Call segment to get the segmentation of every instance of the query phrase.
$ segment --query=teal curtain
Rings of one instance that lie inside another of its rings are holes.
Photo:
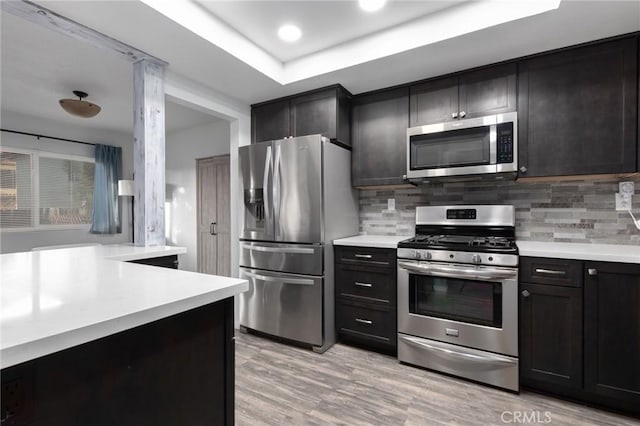
[[[95,152],[94,196],[93,201],[92,225],[90,232],[96,234],[113,234],[121,232],[121,223],[119,211],[118,196],[118,181],[122,175],[122,149],[119,147],[104,145],[96,145]]]

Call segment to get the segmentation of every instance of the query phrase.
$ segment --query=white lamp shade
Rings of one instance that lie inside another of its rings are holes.
[[[132,180],[119,180],[118,183],[118,195],[121,196],[134,196],[134,181]]]

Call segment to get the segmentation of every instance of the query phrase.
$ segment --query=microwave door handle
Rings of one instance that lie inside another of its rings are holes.
[[[492,124],[489,128],[489,151],[490,149],[489,156],[489,164],[496,165],[497,163],[497,124]]]

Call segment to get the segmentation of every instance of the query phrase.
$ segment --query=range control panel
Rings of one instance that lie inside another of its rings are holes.
[[[475,220],[477,217],[477,209],[446,209],[446,219]]]

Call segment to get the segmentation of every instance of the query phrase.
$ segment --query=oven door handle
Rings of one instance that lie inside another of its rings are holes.
[[[422,339],[405,336],[399,336],[399,339],[411,345],[424,348],[434,352],[439,352],[444,354],[447,356],[463,360],[496,365],[509,365],[516,364],[516,360],[505,356],[482,354],[484,355],[478,355],[470,353],[462,352],[446,348],[437,346],[434,344],[427,343]]]
[[[469,268],[461,268],[429,265],[419,264],[400,261],[398,263],[399,268],[403,269],[422,275],[437,276],[441,277],[456,278],[494,279],[504,279],[514,277],[517,275],[517,271],[487,268],[481,270]]]

